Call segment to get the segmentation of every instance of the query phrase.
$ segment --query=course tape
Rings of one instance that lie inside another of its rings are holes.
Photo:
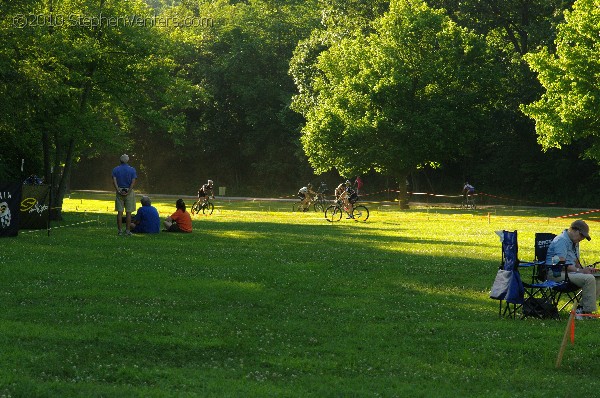
[[[558,205],[561,203],[555,202],[545,202],[520,199],[513,198],[495,195],[490,194],[483,192],[478,192],[469,196],[485,196],[500,199],[514,201],[529,203],[549,205]],[[429,193],[411,192],[407,192],[407,194],[412,195],[423,195],[435,197],[460,198],[465,197],[462,194],[458,195],[433,194]],[[391,189],[387,192],[394,192],[398,193],[401,191],[395,190],[391,190]]]
[[[21,230],[18,232],[27,232],[29,233],[42,231],[46,231],[50,229],[53,229],[64,228],[79,225],[88,223],[92,222],[96,222],[98,220],[86,220],[88,221],[84,221],[76,223],[66,225],[62,225],[51,227],[46,229],[28,230]]]
[[[479,192],[471,195],[472,196],[486,196],[492,198],[526,203],[557,206],[561,204],[557,202],[547,202],[527,200],[495,195],[483,192]],[[448,198],[462,198],[465,196],[462,194],[454,195],[440,194],[436,194],[424,192],[407,192],[407,195],[420,195],[433,197]],[[364,197],[386,193],[400,193],[399,190],[390,189],[386,189],[375,192],[364,194],[366,193],[360,193],[359,196]],[[280,199],[289,198],[295,198],[298,196],[296,195],[287,196],[279,197]]]
[[[583,319],[583,317],[591,318],[600,318],[600,314],[576,314],[575,310],[570,312],[571,316],[570,321],[571,323],[569,328],[570,334],[570,338],[571,344],[575,344],[575,320],[577,320],[577,317],[582,317],[581,319]]]
[[[529,203],[539,204],[552,205],[560,205],[560,203],[556,202],[545,202],[528,200],[518,199],[505,197],[484,193],[480,193],[480,195],[485,196],[502,199],[507,200],[519,201]]]
[[[570,214],[561,216],[557,216],[556,218],[565,218],[576,217],[582,215],[590,214],[600,212],[600,209],[593,209],[595,210],[590,210],[583,212]],[[596,220],[591,220],[594,221],[598,221]]]

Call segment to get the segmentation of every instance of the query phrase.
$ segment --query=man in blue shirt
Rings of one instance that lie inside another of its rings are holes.
[[[138,209],[136,214],[132,220],[131,231],[135,233],[160,233],[160,218],[157,209],[151,205],[151,199],[147,196],[142,196],[141,201],[142,206]]]
[[[576,311],[579,314],[591,314],[597,310],[597,306],[596,302],[600,293],[600,279],[594,276],[597,270],[592,267],[583,267],[580,261],[579,247],[579,243],[585,239],[591,240],[589,233],[589,226],[582,220],[577,220],[572,223],[569,229],[564,230],[560,235],[556,236],[548,248],[546,260],[546,265],[556,264],[560,261],[564,261],[568,272],[569,281],[582,289],[580,305]],[[565,279],[565,271],[563,270],[560,276],[554,276],[552,272],[548,272],[548,279],[560,282]]]
[[[120,158],[120,165],[116,167],[112,170],[112,176],[113,182],[116,192],[115,209],[118,213],[117,218],[118,235],[123,235],[127,236],[131,235],[130,229],[131,221],[131,214],[135,209],[136,203],[133,188],[136,182],[137,176],[135,168],[128,165],[129,155],[123,154]],[[122,231],[123,211],[126,211],[126,217],[125,232]]]

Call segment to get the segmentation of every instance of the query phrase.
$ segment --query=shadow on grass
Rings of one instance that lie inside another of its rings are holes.
[[[488,386],[493,385],[499,397],[514,393],[513,384],[498,386],[497,377],[517,352],[533,345],[544,346],[563,329],[534,322],[507,322],[497,318],[497,303],[487,297],[500,260],[500,244],[493,234],[481,234],[481,223],[458,224],[454,219],[445,220],[439,230],[431,231],[436,222],[397,223],[393,221],[365,223],[340,222],[334,225],[313,218],[275,218],[274,222],[257,219],[242,221],[220,217],[195,219],[193,234],[167,234],[121,237],[115,235],[114,213],[89,216],[95,222],[59,228],[46,237],[44,230],[6,241],[0,259],[3,269],[3,307],[0,348],[8,359],[5,368],[18,386],[28,382],[41,389],[35,395],[43,395],[47,384],[57,396],[77,383],[93,388],[131,389],[131,396],[143,396],[151,390],[154,396],[194,395],[211,387],[212,396],[265,396],[260,392],[282,392],[283,396],[403,396],[416,379],[427,380],[431,390],[422,396],[433,396],[442,386],[449,395],[462,396],[464,380],[473,380],[474,396],[489,396]],[[519,363],[536,371],[538,376],[562,380],[550,368],[539,365],[539,358],[521,357]],[[67,214],[64,225],[86,219],[82,214]],[[501,336],[511,335],[511,340],[499,342]],[[17,386],[0,391],[15,392]]]

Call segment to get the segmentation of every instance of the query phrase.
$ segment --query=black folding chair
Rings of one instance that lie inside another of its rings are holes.
[[[534,260],[529,263],[520,263],[521,268],[531,268],[531,282],[524,282],[525,296],[522,313],[522,318],[531,317],[541,319],[551,318],[554,319],[559,319],[559,314],[555,300],[557,294],[555,289],[559,287],[561,283],[553,281],[547,280],[547,269],[545,261],[548,248],[556,235],[551,233],[536,233],[535,238]]]
[[[566,267],[564,267],[565,271],[565,279],[557,286],[553,289],[555,293],[554,302],[557,307],[560,306],[557,310],[562,311],[570,305],[575,302],[575,300],[579,301],[581,297],[581,288],[570,281],[568,276],[568,272]],[[562,297],[566,297],[564,304],[560,305],[560,302]]]
[[[536,233],[535,238],[535,258],[533,262],[528,264],[532,269],[531,283],[524,283],[526,297],[523,309],[523,317],[531,316],[538,318],[553,318],[558,319],[560,310],[561,311],[580,297],[581,289],[569,280],[567,269],[563,261],[553,265],[546,264],[546,257],[549,246],[556,235],[552,233]],[[558,273],[565,269],[565,279],[561,281],[547,280],[547,273],[552,271],[553,266]],[[560,300],[566,296],[567,300],[559,309]],[[521,264],[521,268],[527,265]]]

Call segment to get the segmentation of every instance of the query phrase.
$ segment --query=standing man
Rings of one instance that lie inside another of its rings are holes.
[[[118,213],[117,218],[118,235],[130,236],[131,215],[136,206],[135,195],[133,188],[136,182],[137,176],[135,168],[128,165],[129,155],[123,154],[120,158],[120,165],[114,168],[112,172],[113,183],[116,191],[115,209]],[[122,231],[123,215],[124,209],[126,213],[126,228],[125,232]]]
[[[356,194],[359,195],[362,190],[363,183],[362,180],[360,176],[356,176],[355,182]]]

